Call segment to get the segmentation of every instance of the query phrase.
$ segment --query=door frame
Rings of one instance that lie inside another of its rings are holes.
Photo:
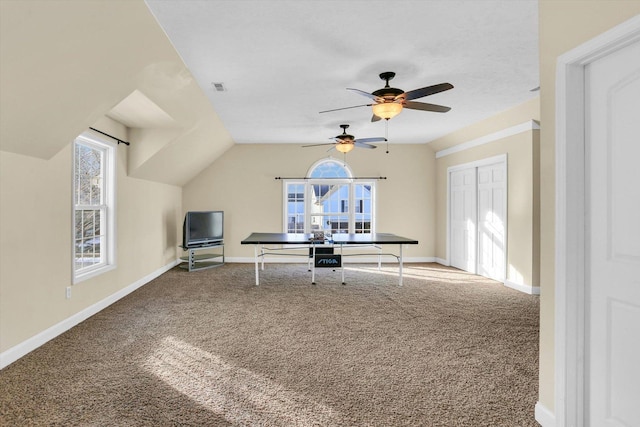
[[[585,425],[585,413],[587,409],[585,358],[586,319],[585,282],[586,277],[585,204],[586,180],[584,118],[587,107],[584,94],[585,68],[591,63],[640,39],[640,16],[636,16],[558,57],[556,73],[556,84],[555,181],[555,354],[555,426],[560,427],[573,427]]]
[[[504,227],[505,233],[504,237],[505,241],[504,250],[504,263],[505,267],[504,276],[506,281],[507,258],[507,253],[508,247],[507,243],[508,229],[508,191],[509,187],[508,178],[508,157],[506,153],[470,162],[447,167],[447,194],[446,198],[447,202],[446,233],[446,265],[451,265],[451,177],[451,173],[460,170],[475,168],[477,173],[478,167],[500,163],[504,163],[506,173],[505,180],[504,205]],[[478,240],[476,236],[476,274],[478,270]],[[476,215],[478,201],[476,196]],[[478,229],[477,226],[477,217],[476,220],[476,235]],[[476,183],[476,194],[477,192],[477,181]]]

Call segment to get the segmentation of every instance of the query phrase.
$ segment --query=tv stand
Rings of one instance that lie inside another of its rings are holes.
[[[218,242],[218,243],[194,247],[186,248],[182,246],[183,250],[187,251],[189,255],[180,257],[181,261],[180,267],[189,271],[195,271],[212,268],[224,265],[224,242]]]

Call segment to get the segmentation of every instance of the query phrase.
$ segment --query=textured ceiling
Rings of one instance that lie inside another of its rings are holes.
[[[537,1],[522,0],[344,1],[295,1],[147,0],[147,4],[211,103],[236,143],[322,143],[341,132],[340,123],[351,124],[350,133],[359,138],[385,136],[385,121],[372,123],[370,106],[320,114],[323,110],[367,104],[370,100],[346,88],[372,92],[385,86],[378,76],[383,71],[397,72],[391,86],[407,91],[444,82],[452,83],[455,89],[415,100],[449,106],[453,109],[446,113],[406,110],[388,122],[389,143],[425,143],[517,105],[538,95],[530,90],[538,86],[538,46]],[[223,83],[227,91],[217,93],[211,83]]]

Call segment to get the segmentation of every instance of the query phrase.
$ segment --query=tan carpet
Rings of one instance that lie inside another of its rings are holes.
[[[267,264],[259,288],[254,285],[253,264],[230,264],[214,269],[189,273],[177,267],[40,348],[0,372],[0,426],[49,425],[115,426],[119,425],[276,426],[537,426],[532,413],[537,399],[539,298],[514,291],[492,281],[434,264],[409,264],[405,271],[404,287],[398,287],[395,267],[391,265],[380,272],[372,265],[351,266],[346,273],[347,285],[340,285],[340,271],[318,270],[315,287],[305,265]]]

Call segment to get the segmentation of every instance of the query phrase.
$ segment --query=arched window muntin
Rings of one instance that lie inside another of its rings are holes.
[[[301,180],[291,179],[284,180],[283,187],[284,212],[283,219],[283,231],[289,233],[309,233],[320,230],[326,233],[374,233],[375,205],[375,180],[360,179],[354,178],[351,170],[347,164],[343,162],[330,157],[316,162],[309,168],[306,179]]]

